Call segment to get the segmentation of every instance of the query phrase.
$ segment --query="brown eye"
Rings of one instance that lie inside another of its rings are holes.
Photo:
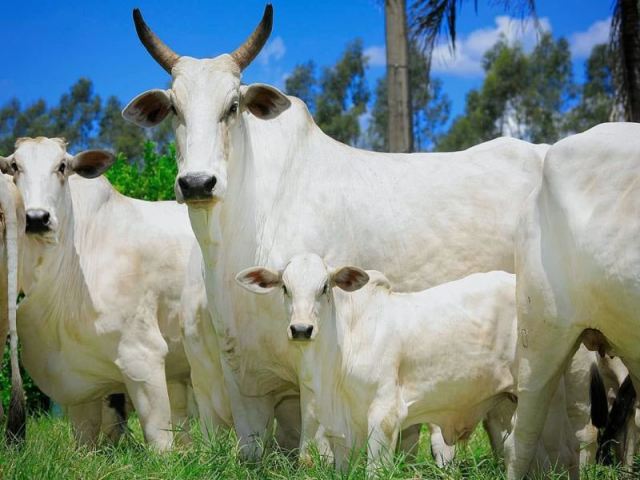
[[[239,103],[235,102],[230,106],[228,113],[229,115],[233,115],[236,113],[237,113],[238,108],[238,104]]]
[[[59,173],[64,175],[66,168],[66,167],[65,163],[61,163],[59,167],[58,166],[58,171]]]

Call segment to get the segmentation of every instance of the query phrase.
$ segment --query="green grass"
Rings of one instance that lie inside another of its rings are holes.
[[[117,446],[104,446],[95,450],[75,447],[71,429],[67,420],[43,416],[29,419],[26,444],[20,449],[11,448],[0,442],[0,479],[127,479],[257,479],[365,479],[364,465],[361,459],[355,461],[353,467],[346,473],[338,473],[316,456],[312,466],[299,466],[296,460],[276,451],[268,454],[259,465],[248,465],[238,459],[235,436],[231,433],[220,435],[212,442],[205,441],[195,426],[193,445],[164,454],[153,453],[144,446],[138,422],[131,421],[132,434]],[[378,477],[386,479],[449,479],[495,480],[504,478],[503,467],[492,456],[484,431],[478,430],[467,444],[460,448],[454,465],[443,470],[437,468],[430,457],[426,433],[422,438],[420,450],[416,459],[410,462],[398,454],[393,464],[378,472]],[[584,469],[582,477],[590,480],[632,478],[618,469],[599,467]],[[560,474],[550,478],[566,478]]]

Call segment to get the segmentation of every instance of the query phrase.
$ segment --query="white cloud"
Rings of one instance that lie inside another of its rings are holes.
[[[370,46],[365,49],[363,53],[368,58],[369,62],[369,66],[374,67],[386,66],[386,53],[385,46]]]
[[[456,43],[456,48],[453,52],[446,42],[441,42],[434,48],[433,55],[432,70],[437,73],[459,76],[479,76],[483,75],[482,58],[485,52],[495,44],[502,35],[510,43],[520,42],[526,51],[532,50],[538,40],[540,31],[551,31],[551,25],[548,18],[540,18],[537,25],[533,19],[529,18],[522,19],[505,16],[497,16],[495,20],[495,27],[477,29],[459,39]]]
[[[608,41],[611,21],[611,16],[610,18],[594,22],[586,31],[573,33],[570,37],[570,45],[573,57],[576,58],[585,58],[589,56],[593,47],[598,44],[605,43]]]
[[[265,66],[269,65],[272,59],[277,61],[281,59],[286,52],[286,48],[283,40],[279,35],[268,42],[261,51],[257,58],[259,63]]]

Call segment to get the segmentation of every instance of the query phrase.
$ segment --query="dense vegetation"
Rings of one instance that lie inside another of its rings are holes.
[[[303,480],[314,479],[365,479],[362,454],[355,457],[348,472],[338,473],[316,456],[312,465],[299,465],[295,459],[276,451],[266,455],[261,465],[251,465],[241,462],[237,457],[236,439],[232,433],[218,435],[213,442],[206,441],[195,428],[193,445],[165,454],[157,454],[145,448],[137,422],[130,422],[133,434],[116,446],[104,446],[94,451],[86,448],[76,448],[69,424],[63,419],[44,416],[29,419],[26,445],[20,450],[8,448],[0,442],[0,477],[20,479],[99,479],[103,478],[128,480],[139,479],[198,479],[203,478],[248,480],[281,479]],[[487,437],[479,428],[466,446],[460,446],[454,465],[444,470],[437,469],[429,453],[427,434],[423,434],[417,458],[411,461],[400,454],[395,457],[393,464],[380,470],[377,477],[384,480],[409,479],[455,480],[460,479],[485,480],[505,479],[503,467],[491,454]],[[589,480],[610,480],[627,477],[622,469],[593,466],[584,470],[582,478]],[[546,478],[559,480],[567,477],[558,475]]]

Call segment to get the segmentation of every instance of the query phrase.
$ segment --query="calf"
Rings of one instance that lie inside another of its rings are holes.
[[[318,419],[331,439],[337,466],[343,468],[350,448],[363,446],[368,441],[368,458],[373,466],[394,451],[400,431],[414,424],[431,423],[440,426],[445,442],[449,445],[468,437],[477,425],[490,411],[499,406],[513,412],[516,387],[514,358],[516,337],[515,280],[513,275],[503,272],[476,274],[417,293],[394,293],[384,274],[349,266],[335,269],[328,268],[319,256],[312,254],[294,256],[281,273],[258,266],[244,270],[235,277],[239,284],[256,294],[279,291],[288,313],[286,332],[290,340],[309,347],[300,349],[301,383],[314,393]],[[509,413],[506,418],[507,425],[512,417]]]

